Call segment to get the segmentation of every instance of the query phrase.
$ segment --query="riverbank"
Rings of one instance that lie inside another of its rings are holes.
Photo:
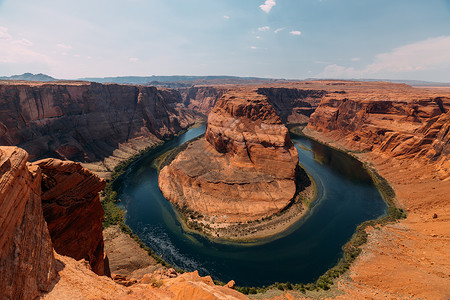
[[[316,190],[315,184],[312,179],[310,184],[297,194],[290,205],[278,213],[259,220],[243,223],[217,223],[205,221],[198,221],[194,213],[180,213],[178,210],[177,217],[186,232],[199,234],[215,242],[224,243],[259,243],[269,241],[275,238],[280,238],[289,233],[289,229],[302,219],[308,211],[310,204],[315,200]]]
[[[307,212],[310,205],[315,200],[316,192],[316,185],[313,178],[299,165],[297,175],[297,190],[295,195],[290,204],[277,213],[257,220],[245,222],[219,222],[204,218],[194,211],[189,210],[183,207],[176,207],[176,216],[185,231],[190,233],[199,234],[215,242],[227,243],[231,242],[240,243],[256,243],[265,240],[272,240],[284,236],[286,231],[304,217]],[[170,150],[158,157],[155,161],[158,172],[165,166],[170,164],[176,157],[180,153],[186,149],[191,144],[204,136],[204,134],[174,149]]]
[[[450,253],[446,251],[450,238],[450,203],[447,198],[450,193],[450,181],[440,179],[433,165],[420,160],[403,159],[399,160],[388,156],[383,153],[371,152],[364,153],[352,150],[352,144],[341,144],[335,136],[314,131],[307,128],[304,132],[307,136],[333,147],[350,152],[361,161],[374,170],[387,181],[395,193],[395,205],[402,207],[407,211],[407,218],[386,224],[369,226],[364,230],[367,241],[360,248],[361,253],[350,266],[348,275],[338,279],[335,285],[343,294],[336,299],[346,299],[351,298],[358,299],[380,297],[438,299],[448,298],[450,294]]]

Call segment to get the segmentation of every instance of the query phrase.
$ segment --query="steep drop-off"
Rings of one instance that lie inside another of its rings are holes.
[[[160,188],[166,198],[184,211],[195,212],[200,222],[205,221],[209,224],[220,223],[233,223],[257,220],[281,211],[292,201],[296,190],[296,173],[298,165],[298,154],[289,137],[288,131],[265,97],[252,90],[242,90],[236,89],[222,96],[209,116],[205,138],[191,143],[186,150],[179,154],[173,162],[161,170],[159,181]]]
[[[99,193],[105,186],[105,181],[77,163],[55,159],[44,159],[31,164],[37,166],[42,170],[42,179],[41,183],[42,191],[42,205],[44,214],[55,251],[62,255],[69,256],[77,260],[84,259],[89,263],[93,271],[100,275],[109,275],[109,267],[103,250],[104,246],[102,231],[103,210],[99,197]]]
[[[33,299],[39,296],[42,291],[49,291],[52,283],[57,275],[51,240],[43,214],[41,204],[41,187],[40,183],[41,175],[39,168],[27,166],[28,154],[23,150],[16,147],[0,147],[0,299]]]
[[[331,136],[342,144],[359,151],[370,151],[389,157],[393,157],[401,159],[424,159],[432,163],[443,179],[450,176],[450,141],[449,124],[450,98],[428,91],[414,89],[405,85],[374,83],[369,86],[370,90],[361,89],[348,91],[344,94],[335,94],[325,97],[309,121],[308,128],[325,133]],[[352,82],[346,85],[352,86]]]
[[[77,82],[38,83],[10,82],[2,81],[0,85],[0,145],[16,145],[29,152],[31,160],[48,157],[73,160],[86,163],[104,161],[103,169],[112,169],[119,161],[127,158],[141,150],[171,136],[194,122],[195,116],[183,106],[180,94],[176,91],[139,86]]]

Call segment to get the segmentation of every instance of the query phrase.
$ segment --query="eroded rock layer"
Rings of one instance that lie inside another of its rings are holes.
[[[293,198],[296,191],[295,179],[298,163],[298,154],[289,137],[288,131],[264,95],[259,95],[253,90],[232,90],[219,99],[214,109],[209,115],[205,138],[194,142],[169,165],[161,170],[159,181],[160,188],[166,198],[183,210],[194,211],[209,221],[229,223],[260,219],[278,212],[287,206]]]
[[[77,260],[84,259],[88,261],[93,271],[100,275],[109,275],[109,269],[108,264],[105,260],[103,237],[102,233],[103,209],[99,199],[99,193],[105,186],[105,181],[80,165],[71,161],[63,161],[56,159],[44,159],[31,164],[37,166],[42,170],[42,204],[44,216],[47,223],[55,251],[62,255],[69,256]]]
[[[359,151],[371,151],[387,157],[393,157],[401,159],[424,159],[433,164],[442,178],[450,177],[450,135],[449,131],[450,107],[450,98],[447,93],[413,88],[406,85],[382,83],[362,83],[348,82],[343,84],[339,87],[347,92],[340,94],[335,93],[327,95],[311,117],[308,128],[325,133],[345,146]],[[360,84],[366,85],[358,88]]]
[[[41,204],[41,187],[40,182],[41,174],[39,168],[27,166],[28,154],[22,149],[15,147],[1,147],[0,152],[0,299],[34,299],[40,295],[41,291],[49,291],[53,281],[56,277],[55,259],[53,253],[52,245],[48,230],[43,216]]]
[[[121,160],[125,159],[139,151],[168,137],[193,123],[195,117],[190,111],[184,108],[180,94],[175,91],[150,87],[82,82],[57,82],[53,83],[13,82],[2,81],[0,85],[0,145],[17,145],[30,153],[30,160],[49,157],[85,162],[96,162],[105,160],[106,168],[111,169]]]

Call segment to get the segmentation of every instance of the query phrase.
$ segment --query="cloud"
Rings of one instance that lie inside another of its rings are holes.
[[[275,30],[274,31],[275,35],[276,34],[281,31],[285,29],[285,27],[281,28],[279,28]]]
[[[223,18],[227,20],[230,19],[230,16],[226,15],[224,15]]]
[[[355,57],[350,60],[354,61],[360,61],[360,58],[356,57]]]
[[[266,0],[265,3],[259,6],[261,10],[262,10],[267,13],[269,13],[271,10],[276,4],[275,0]]]
[[[254,46],[249,47],[254,50],[257,49],[257,48],[258,47]]]
[[[56,45],[58,48],[67,49],[71,49],[72,47],[72,46],[62,43],[60,43]]]
[[[130,60],[128,61],[132,62],[136,62],[140,59],[133,57],[132,57],[128,59]]]
[[[261,39],[261,36],[257,36],[254,38],[258,39]]]
[[[0,27],[0,39],[4,39],[9,40],[12,38],[10,34],[8,33],[8,29],[4,27]]]
[[[266,31],[270,30],[270,27],[268,26],[261,26],[263,27],[259,27],[258,30],[259,31]]]
[[[300,36],[301,35],[301,31],[295,30],[291,31],[290,30],[290,34],[297,36]]]
[[[322,73],[319,74],[320,77],[334,78],[341,77],[353,78],[371,75],[384,75],[389,74],[414,72],[426,70],[433,70],[441,68],[450,68],[450,36],[442,36],[440,37],[432,38],[396,48],[389,52],[376,55],[373,62],[363,68],[358,70],[352,67],[347,67],[334,64],[327,66]]]
[[[47,56],[37,52],[33,48],[33,43],[29,40],[25,38],[15,38],[8,32],[8,28],[0,27],[0,63],[5,64],[27,64],[37,63],[41,64],[50,63],[51,59]]]

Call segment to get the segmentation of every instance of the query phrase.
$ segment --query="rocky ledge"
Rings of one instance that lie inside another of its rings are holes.
[[[161,170],[159,178],[159,186],[165,197],[177,206],[181,211],[195,217],[196,225],[205,226],[253,221],[258,220],[282,211],[292,202],[296,192],[296,177],[298,166],[298,153],[290,139],[288,131],[265,96],[257,94],[254,90],[232,90],[220,98],[209,116],[205,138],[193,142],[168,165]]]

